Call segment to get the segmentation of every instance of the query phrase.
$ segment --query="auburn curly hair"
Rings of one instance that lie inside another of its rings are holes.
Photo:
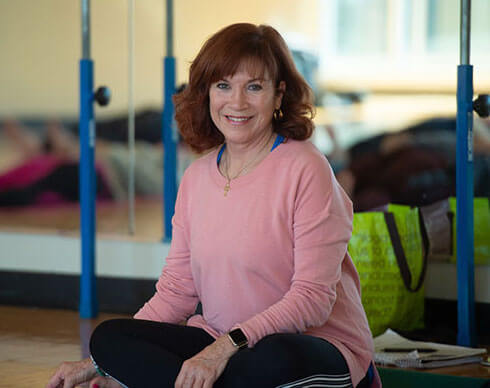
[[[223,28],[207,40],[190,66],[189,82],[185,89],[173,97],[175,108],[175,118],[183,140],[195,151],[199,153],[213,148],[223,143],[225,139],[212,120],[209,110],[209,91],[211,84],[229,76],[233,76],[241,65],[245,65],[250,74],[262,79],[265,73],[272,79],[279,93],[279,82],[284,81],[286,86],[281,105],[282,117],[276,117],[272,122],[274,131],[288,138],[304,140],[311,136],[314,126],[312,120],[314,115],[313,92],[296,68],[289,50],[284,40],[278,32],[270,26],[245,23],[238,23]]]

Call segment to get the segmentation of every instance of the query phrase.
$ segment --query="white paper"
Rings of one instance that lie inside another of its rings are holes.
[[[409,340],[401,336],[393,330],[389,329],[382,334],[374,339],[375,353],[375,363],[383,365],[393,365],[404,368],[434,368],[476,362],[480,362],[482,358],[486,353],[486,349],[480,348],[472,348],[428,342],[416,341]],[[395,349],[413,349],[415,350],[408,352],[385,352],[383,350],[388,348]],[[435,351],[428,353],[421,352],[414,349],[435,349]]]

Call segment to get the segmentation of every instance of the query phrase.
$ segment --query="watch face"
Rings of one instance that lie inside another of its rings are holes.
[[[235,329],[230,332],[229,331],[229,335],[233,341],[236,345],[237,346],[241,348],[246,346],[248,343],[248,341],[241,329]]]

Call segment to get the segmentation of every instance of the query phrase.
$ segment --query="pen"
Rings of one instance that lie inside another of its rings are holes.
[[[385,348],[380,351],[382,352],[395,353],[393,352],[403,353],[407,353],[411,352],[416,351],[420,353],[431,353],[436,351],[436,349],[428,348]]]

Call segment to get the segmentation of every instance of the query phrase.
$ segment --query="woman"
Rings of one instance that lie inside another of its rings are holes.
[[[92,379],[91,386],[168,387],[255,387],[348,386],[368,387],[371,380],[380,382],[372,363],[373,345],[365,314],[360,301],[358,275],[346,249],[351,233],[352,211],[351,202],[336,181],[326,159],[307,139],[313,131],[311,91],[295,68],[285,42],[272,27],[236,23],[221,30],[207,41],[192,64],[188,87],[175,97],[177,122],[184,140],[197,152],[212,150],[187,168],[180,186],[173,221],[173,238],[166,265],[156,286],[156,293],[131,320],[106,321],[96,329],[91,340],[91,354],[94,364],[89,360],[60,366],[47,387],[58,387],[68,378],[67,386]],[[112,377],[96,377],[94,363],[101,372]],[[199,301],[202,305],[203,314],[193,314]],[[177,324],[187,319],[186,326]]]

